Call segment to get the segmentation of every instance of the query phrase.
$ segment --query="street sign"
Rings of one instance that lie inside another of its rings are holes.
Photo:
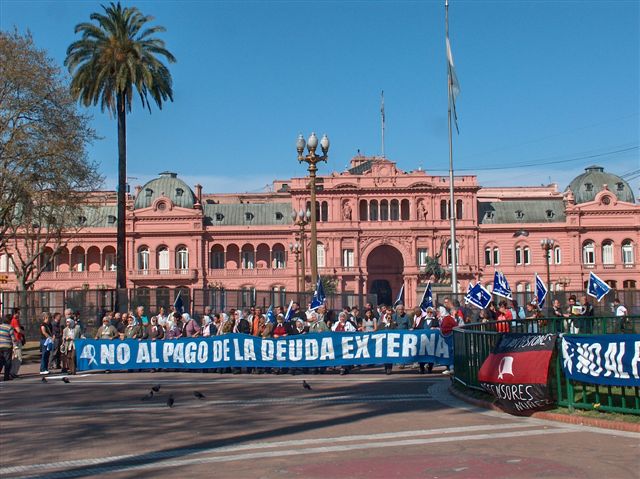
[[[8,275],[4,274],[2,275],[0,275],[0,284],[4,284],[8,282]]]

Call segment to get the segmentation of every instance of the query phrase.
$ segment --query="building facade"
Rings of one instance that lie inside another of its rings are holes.
[[[292,215],[311,208],[307,177],[274,181],[272,192],[252,194],[208,194],[198,184],[191,188],[174,173],[165,172],[129,195],[127,210],[127,279],[129,288],[148,289],[158,304],[166,304],[178,289],[220,288],[244,290],[297,291],[304,264],[305,289],[310,289],[310,228],[294,224]],[[548,256],[551,290],[582,290],[592,270],[617,289],[636,289],[640,283],[637,248],[640,240],[640,208],[627,181],[596,166],[590,166],[561,192],[556,185],[536,187],[481,187],[474,175],[454,177],[459,287],[463,291],[471,280],[491,286],[495,269],[504,272],[515,291],[532,291],[535,272],[546,278],[546,251],[540,246],[543,239],[554,240]],[[316,204],[319,275],[332,277],[339,292],[377,295],[380,302],[389,303],[404,283],[406,304],[417,304],[420,284],[430,277],[425,267],[435,260],[446,269],[451,262],[451,242],[449,224],[449,178],[420,171],[402,172],[393,161],[384,158],[356,156],[347,170],[319,177]],[[115,288],[116,192],[106,192],[102,204],[87,209],[83,229],[41,275],[35,290]],[[0,272],[10,276],[5,289],[15,289],[10,255],[0,255]],[[298,242],[304,253],[291,248]]]

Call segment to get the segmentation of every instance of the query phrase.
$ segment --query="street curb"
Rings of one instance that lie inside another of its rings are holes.
[[[530,417],[540,419],[549,420],[571,424],[609,429],[628,432],[640,433],[640,424],[623,422],[579,416],[575,416],[542,411],[533,413]],[[505,412],[496,405],[489,401],[471,397],[456,389],[450,385],[449,392],[456,398],[475,406],[496,411]]]

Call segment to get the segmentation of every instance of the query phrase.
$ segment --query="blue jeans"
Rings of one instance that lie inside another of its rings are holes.
[[[42,356],[41,355],[40,372],[43,372],[48,370],[49,359],[51,351],[47,349],[47,348],[44,344],[45,340],[41,338],[40,344],[40,348]]]

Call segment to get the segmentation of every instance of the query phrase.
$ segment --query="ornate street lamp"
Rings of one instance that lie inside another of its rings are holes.
[[[326,133],[320,141],[320,146],[323,154],[320,156],[315,154],[318,144],[317,135],[313,132],[306,142],[308,154],[304,156],[305,142],[304,138],[301,133],[297,139],[296,146],[298,154],[298,162],[307,162],[310,180],[309,184],[311,196],[310,218],[311,230],[311,279],[314,287],[317,281],[317,260],[316,203],[315,199],[316,193],[315,185],[316,181],[317,163],[328,159],[328,152],[330,144]]]
[[[305,250],[304,246],[305,242],[305,226],[310,223],[311,216],[311,212],[308,208],[305,212],[302,208],[299,212],[293,211],[291,217],[292,215],[293,224],[299,227],[298,236],[296,242],[290,245],[290,251],[296,255],[296,271],[297,287],[299,292],[304,292],[305,288],[305,279],[306,275],[305,260]],[[300,270],[301,274],[298,273],[298,255],[300,258]]]
[[[546,274],[547,288],[549,292],[551,292],[550,271],[551,250],[553,250],[555,243],[554,239],[543,238],[540,242],[542,248],[545,253],[546,265]],[[547,316],[551,315],[550,314],[550,302],[551,304],[550,297],[547,303]]]

